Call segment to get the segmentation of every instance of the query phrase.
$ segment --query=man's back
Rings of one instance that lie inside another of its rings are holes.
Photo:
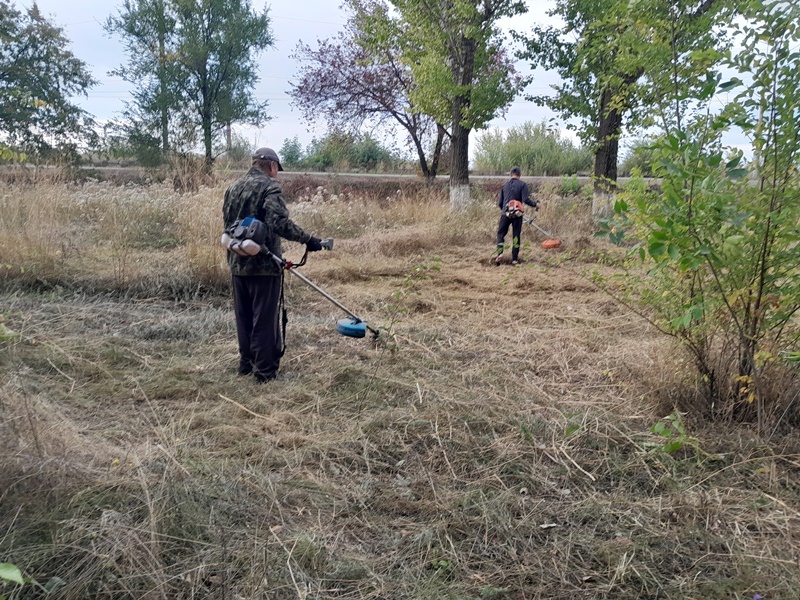
[[[265,174],[256,168],[251,168],[247,174],[229,186],[225,194],[223,209],[223,219],[226,230],[236,221],[252,216],[267,224],[267,214],[266,197],[272,195],[281,195],[281,190],[279,182]]]
[[[518,178],[512,178],[503,185],[498,202],[498,207],[504,210],[510,200],[518,200],[526,204],[530,204],[528,189],[527,184],[526,184]]]

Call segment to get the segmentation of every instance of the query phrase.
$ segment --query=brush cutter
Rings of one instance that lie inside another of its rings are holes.
[[[371,327],[354,313],[305,276],[295,269],[305,264],[308,252],[307,249],[299,263],[293,263],[282,258],[269,251],[266,247],[262,246],[262,252],[266,253],[280,268],[289,271],[351,317],[348,319],[341,319],[337,321],[337,331],[341,334],[348,337],[361,338],[365,337],[367,329],[371,332],[373,339],[377,339],[379,331]],[[323,248],[332,249],[333,243],[332,237],[322,241]]]
[[[541,244],[542,248],[549,249],[560,247],[561,241],[553,236],[553,234],[545,230],[537,224],[533,218],[523,217],[523,223],[527,223],[544,235],[547,238]]]

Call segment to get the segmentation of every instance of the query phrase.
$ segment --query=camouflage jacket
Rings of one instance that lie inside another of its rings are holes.
[[[311,236],[289,219],[289,215],[282,194],[279,182],[253,166],[245,176],[235,182],[226,190],[222,212],[224,231],[228,231],[233,223],[251,216],[265,223],[268,232],[265,244],[270,251],[278,256],[282,256],[281,238],[302,243],[307,242]],[[233,275],[246,276],[280,276],[280,268],[265,252],[252,257],[242,257],[228,251],[228,263]]]

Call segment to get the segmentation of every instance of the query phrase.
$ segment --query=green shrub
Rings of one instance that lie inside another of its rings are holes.
[[[398,161],[390,150],[384,147],[368,134],[355,134],[348,132],[333,130],[321,139],[314,139],[306,150],[305,155],[297,164],[310,169],[325,171],[329,169],[344,170],[355,169],[359,170],[376,171],[382,164],[385,168],[394,166]],[[284,142],[284,147],[294,160],[297,156],[297,148],[294,141]]]
[[[656,140],[652,139],[644,138],[635,141],[627,151],[619,167],[619,175],[625,177],[629,177],[634,171],[638,171],[644,177],[653,177],[653,164],[655,160],[655,149],[653,145]]]
[[[704,394],[702,408],[707,417],[755,419],[762,433],[782,420],[800,416],[787,398],[797,397],[800,381],[797,365],[784,360],[800,345],[800,276],[797,257],[800,215],[800,142],[796,127],[796,108],[800,103],[800,71],[797,56],[787,49],[800,38],[800,7],[793,7],[794,18],[768,9],[751,15],[752,21],[740,27],[746,38],[764,40],[763,45],[749,45],[730,61],[751,83],[745,88],[738,78],[718,86],[725,91],[743,87],[743,91],[717,116],[709,116],[702,107],[710,102],[716,86],[709,86],[696,115],[653,145],[657,174],[663,178],[659,193],[632,179],[617,199],[614,218],[602,222],[602,233],[618,244],[627,230],[636,243],[632,251],[646,266],[631,265],[616,293],[639,307],[661,331],[678,339],[691,354]],[[722,134],[735,124],[752,140],[757,159],[748,164],[740,152],[731,160],[731,150],[722,144]]]
[[[573,175],[568,177],[566,176],[562,177],[561,188],[561,194],[565,196],[574,195],[580,193],[582,187],[576,175]]]
[[[504,133],[497,129],[487,131],[478,137],[476,144],[475,167],[477,171],[495,174],[506,173],[514,165],[521,166],[524,174],[537,176],[550,175],[567,175],[590,169],[593,158],[589,150],[576,147],[571,140],[563,138],[559,130],[548,126],[545,122],[537,124],[527,122],[519,126],[511,128]]]

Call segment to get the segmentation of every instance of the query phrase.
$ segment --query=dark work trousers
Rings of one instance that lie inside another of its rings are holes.
[[[245,374],[252,371],[257,379],[269,379],[276,377],[282,352],[282,340],[280,324],[279,305],[282,284],[282,276],[239,276],[233,275],[232,279],[234,312],[235,312],[240,359],[239,372]]]
[[[520,240],[523,222],[523,218],[519,217],[512,219],[509,218],[502,212],[498,225],[497,236],[497,255],[503,254],[504,246],[504,242],[510,225],[512,229],[512,260],[518,260],[520,248]]]

